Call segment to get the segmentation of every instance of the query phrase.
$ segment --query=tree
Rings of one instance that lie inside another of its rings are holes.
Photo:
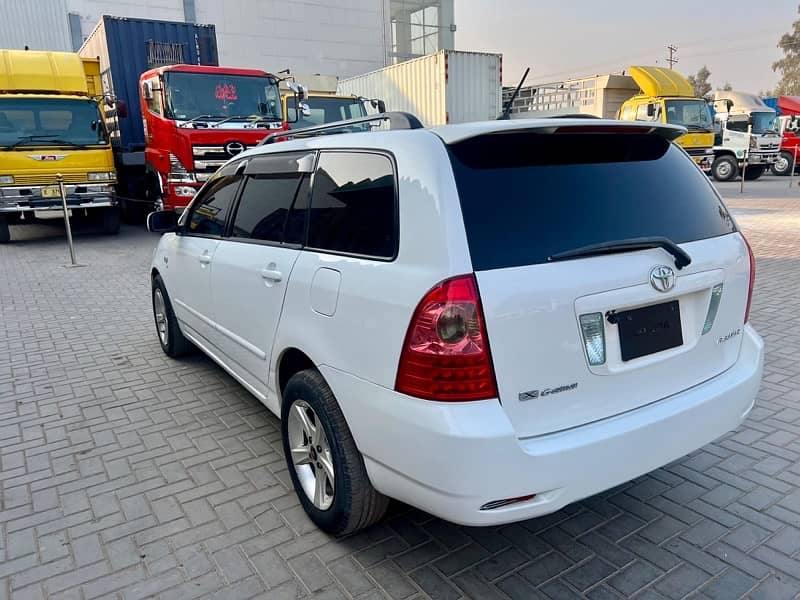
[[[792,25],[792,31],[783,35],[776,46],[784,52],[784,57],[772,64],[773,71],[780,72],[781,78],[776,88],[773,90],[776,95],[800,95],[800,20],[795,20]],[[800,6],[797,11],[800,13]]]
[[[731,84],[727,81],[726,81],[722,87],[721,89],[724,91],[729,91],[733,90],[733,88]]]
[[[705,64],[695,75],[689,75],[688,79],[692,86],[697,97],[704,97],[710,93],[712,88],[711,84],[709,83],[710,71]]]

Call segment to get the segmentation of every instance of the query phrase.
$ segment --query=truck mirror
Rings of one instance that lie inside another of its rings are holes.
[[[306,90],[304,86],[293,81],[289,81],[291,82],[287,82],[287,86],[294,94],[298,102],[300,102],[305,99],[307,95]]]
[[[152,100],[153,96],[153,90],[151,82],[147,81],[142,83],[141,89],[142,97],[146,100]]]
[[[656,109],[655,104],[651,103],[650,102],[647,106],[647,111],[646,113],[648,117],[654,117],[656,113]]]
[[[161,210],[150,213],[147,218],[147,227],[148,231],[156,233],[165,233],[177,231],[178,225],[178,216],[176,212],[172,210]]]
[[[384,101],[380,99],[377,100],[373,102],[377,105],[377,109],[379,113],[385,113],[386,111],[386,105]]]
[[[128,115],[127,103],[121,100],[117,100],[116,104],[117,116],[120,118],[126,118]]]
[[[300,101],[299,106],[300,111],[303,116],[307,117],[311,115],[311,110],[307,103],[301,102]]]
[[[728,99],[726,100],[726,104],[728,112],[730,112],[731,108],[734,106],[734,102],[732,100]]]

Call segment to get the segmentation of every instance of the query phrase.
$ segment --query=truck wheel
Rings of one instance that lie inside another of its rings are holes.
[[[112,207],[103,208],[102,223],[102,232],[107,235],[115,235],[119,233],[120,227],[120,206],[114,206]]]
[[[780,176],[785,176],[790,174],[793,162],[793,157],[791,153],[783,150],[771,167],[773,174]]]
[[[310,369],[294,374],[286,385],[283,394],[281,427],[285,457],[294,488],[307,515],[322,530],[335,535],[344,535],[368,527],[383,518],[389,505],[389,499],[375,490],[369,480],[363,460],[332,391],[318,371]]]
[[[11,239],[9,225],[7,218],[4,216],[0,216],[0,243],[8,243]]]
[[[765,165],[754,165],[752,166],[748,166],[744,173],[744,177],[746,181],[756,180],[762,176],[765,170]]]
[[[152,279],[152,298],[154,319],[160,344],[164,353],[173,358],[177,358],[191,352],[193,348],[192,343],[184,337],[180,329],[164,284],[159,274]]]
[[[733,157],[726,154],[715,159],[711,169],[713,177],[718,181],[729,181],[736,178],[739,170],[737,160]]]

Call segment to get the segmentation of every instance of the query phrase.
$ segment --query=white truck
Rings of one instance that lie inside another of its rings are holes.
[[[352,96],[384,99],[387,111],[405,111],[415,115],[427,126],[497,119],[502,111],[501,95],[502,55],[448,50],[441,50],[435,53],[393,65],[358,76],[339,81],[338,92],[339,96]]]
[[[758,179],[778,158],[782,138],[776,128],[776,111],[768,106],[756,95],[744,92],[716,90],[712,104],[716,113],[714,117],[715,138],[714,147],[714,160],[710,174],[718,181],[725,181],[734,179],[742,172],[746,157],[747,163],[743,176],[748,180]]]

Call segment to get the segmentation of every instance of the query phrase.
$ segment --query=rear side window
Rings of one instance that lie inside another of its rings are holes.
[[[356,255],[388,259],[394,257],[397,243],[396,236],[395,179],[391,161],[387,156],[360,152],[333,152],[321,154],[313,185],[310,214],[308,246],[316,249]]]
[[[289,213],[296,193],[300,185],[302,174],[293,174],[278,176],[253,176],[246,179],[233,222],[232,237],[281,243],[285,241],[284,232]]]
[[[525,132],[487,135],[451,145],[449,149],[474,270],[485,270],[544,263],[553,255],[593,244],[640,237],[661,236],[680,244],[735,232],[735,224],[705,176],[677,146],[655,135],[598,133],[594,134],[567,133],[541,134]]]
[[[192,213],[188,221],[187,226],[189,233],[220,236],[224,234],[226,221],[232,206],[240,180],[239,176],[232,175],[217,177],[203,193],[203,197],[198,199],[193,206]]]

